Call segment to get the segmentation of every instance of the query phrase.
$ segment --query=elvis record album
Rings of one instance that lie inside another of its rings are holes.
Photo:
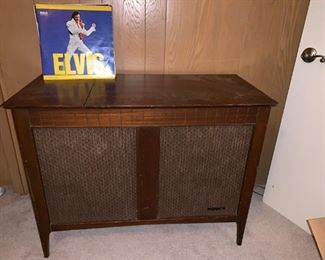
[[[112,6],[108,5],[78,5],[62,4],[58,5],[46,4],[35,4],[35,10],[40,42],[41,55],[43,76],[45,80],[87,79],[107,78],[112,79],[116,78],[113,41]]]

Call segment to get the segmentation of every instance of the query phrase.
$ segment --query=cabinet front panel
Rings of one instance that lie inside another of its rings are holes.
[[[184,127],[169,127],[161,128],[160,135],[160,154],[159,199],[159,218],[190,216],[224,215],[222,214],[236,215],[250,143],[253,131],[253,125],[240,125],[242,126]]]
[[[51,224],[64,224],[116,220],[136,220],[136,128],[33,128],[33,132],[41,171]]]

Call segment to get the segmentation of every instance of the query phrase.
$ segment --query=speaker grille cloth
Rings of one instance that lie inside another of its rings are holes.
[[[34,128],[33,130],[41,171],[50,218],[52,224],[63,224],[112,220],[136,219],[136,128]]]
[[[201,216],[225,214],[237,215],[237,210],[241,189],[253,128],[252,126],[218,126],[214,127],[173,127],[161,128],[160,144],[161,148],[160,166],[159,197],[159,218],[186,216]]]

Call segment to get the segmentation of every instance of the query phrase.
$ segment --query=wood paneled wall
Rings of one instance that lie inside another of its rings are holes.
[[[87,3],[92,2],[113,4],[114,40],[116,59],[117,73],[234,73],[238,74],[281,103],[272,112],[259,168],[258,183],[265,183],[270,164],[279,126],[303,27],[308,7],[309,0],[101,0],[42,0],[33,2],[46,3]],[[1,35],[16,35],[12,38],[1,39],[0,55],[4,98],[6,99],[15,93],[38,74],[41,73],[37,34],[32,11],[32,0],[20,1],[1,0],[1,19],[3,25],[9,23],[14,26],[9,27],[1,26]],[[20,20],[15,20],[18,15],[25,19],[23,27]],[[21,38],[25,40],[21,45]]]
[[[11,180],[9,172],[9,170],[5,153],[4,149],[3,138],[1,134],[1,130],[2,128],[0,125],[0,184],[4,185],[8,185],[11,184]],[[2,116],[5,115],[5,112],[3,108],[0,108],[0,121],[2,124],[2,121],[6,120],[6,118]],[[2,92],[0,87],[0,103],[1,105],[3,101],[3,97]]]

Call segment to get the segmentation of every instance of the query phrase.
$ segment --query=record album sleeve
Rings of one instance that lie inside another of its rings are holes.
[[[111,79],[115,79],[115,65],[113,41],[112,11],[112,6],[108,5],[63,5],[35,4],[35,11],[39,35],[43,76],[45,80],[87,79],[107,78]]]

